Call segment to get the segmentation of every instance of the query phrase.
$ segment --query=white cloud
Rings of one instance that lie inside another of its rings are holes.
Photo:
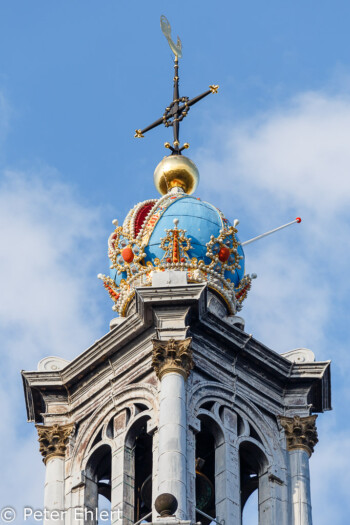
[[[286,104],[246,121],[212,128],[212,150],[198,151],[197,156],[202,178],[201,189],[232,218],[237,214],[241,220],[240,236],[244,240],[301,216],[304,220],[300,225],[246,247],[246,262],[248,271],[258,273],[260,280],[255,282],[242,312],[254,332],[281,351],[303,344],[302,339],[321,346],[319,358],[326,358],[324,345],[327,322],[342,307],[341,300],[346,299],[349,289],[347,274],[349,255],[347,240],[349,234],[350,170],[350,98],[322,93],[306,93],[298,96]]]
[[[306,93],[294,99],[289,107],[264,116],[258,126],[251,122],[245,129],[244,134],[238,129],[232,139],[237,145],[237,162],[242,174],[249,175],[254,171],[254,182],[283,198],[285,202],[306,206],[314,211],[320,218],[327,210],[337,213],[338,208],[347,205],[350,189],[349,171],[350,161],[350,151],[348,140],[350,129],[350,100],[333,98],[316,93]]]
[[[8,351],[15,351],[17,362],[32,367],[36,359],[43,357],[43,351],[70,358],[77,354],[77,349],[89,344],[99,331],[100,319],[88,293],[92,278],[89,273],[97,259],[94,244],[101,233],[98,212],[80,203],[70,188],[59,183],[53,172],[46,170],[40,177],[7,171],[0,187],[0,224],[2,235],[0,247],[0,274],[2,294],[0,309],[0,324],[3,330],[11,331]],[[88,324],[86,319],[96,319]]]
[[[19,510],[25,505],[42,506],[44,469],[41,465],[35,429],[31,425],[26,427],[23,390],[21,384],[20,369],[35,369],[39,359],[48,355],[58,355],[71,359],[86,348],[103,333],[102,320],[91,292],[99,283],[96,277],[104,252],[96,254],[96,245],[102,234],[100,211],[83,203],[70,187],[59,182],[59,175],[46,167],[33,173],[5,172],[0,185],[0,227],[1,231],[0,258],[1,299],[0,308],[0,330],[2,357],[0,392],[2,412],[0,423],[0,440],[3,453],[2,466],[2,477],[8,481],[2,485],[1,501],[5,504],[13,504]]]
[[[342,382],[335,386],[345,392],[349,357],[345,343],[336,347],[334,332],[342,331],[342,338],[346,338],[346,330],[338,323],[348,302],[348,250],[350,179],[350,102],[347,98],[319,93],[305,93],[285,105],[245,122],[213,128],[212,151],[198,152],[198,159],[202,180],[200,188],[203,197],[218,205],[232,219],[237,215],[241,219],[240,234],[244,240],[290,220],[300,214],[304,219],[302,224],[245,248],[248,271],[259,273],[242,311],[248,331],[279,352],[300,346],[312,347],[319,359],[335,358],[334,366]],[[19,375],[19,368],[34,368],[41,357],[52,354],[71,358],[93,342],[101,332],[101,321],[91,299],[91,280],[100,269],[96,263],[95,248],[100,222],[99,212],[82,203],[70,188],[60,183],[57,173],[44,169],[39,175],[7,172],[0,187],[0,277],[1,281],[0,330],[3,360],[0,391],[2,411],[0,426],[0,440],[9,457],[2,464],[2,477],[10,481],[2,488],[2,502],[41,505],[43,468],[35,484],[32,477],[40,462],[34,430],[24,430],[24,404]],[[317,509],[336,485],[341,495],[349,483],[347,472],[338,482],[337,471],[350,472],[349,460],[344,454],[344,447],[348,446],[344,424],[344,434],[333,428],[323,434],[312,461],[314,514],[320,524],[327,523]],[[343,523],[341,509],[330,502],[335,517],[331,523]],[[328,414],[319,417],[327,420]]]
[[[219,130],[213,128],[211,142],[213,146],[211,152],[201,151],[198,156],[204,169],[202,173],[206,185],[212,184],[214,189],[218,187],[218,178],[222,178],[225,185],[235,196],[238,189],[250,190],[245,195],[246,200],[250,200],[250,191],[255,197],[257,188],[264,191],[264,195],[258,194],[259,199],[270,193],[274,200],[278,198],[281,206],[301,205],[313,211],[317,216],[324,217],[327,210],[337,214],[339,207],[347,206],[350,190],[349,168],[350,164],[350,152],[348,139],[350,131],[350,99],[309,92],[298,96],[284,106],[264,113],[242,123],[221,125]],[[206,164],[211,172],[217,173],[216,177],[210,177]],[[227,137],[223,142],[222,137]]]
[[[350,511],[349,493],[350,475],[349,461],[346,451],[350,450],[350,439],[348,429],[344,429],[341,416],[338,421],[333,413],[327,415],[319,425],[321,430],[320,441],[316,447],[315,452],[310,461],[313,517],[314,521],[318,525],[329,525],[329,523],[337,524],[341,525],[347,522]]]
[[[348,378],[350,367],[348,319],[350,289],[348,272],[350,253],[349,243],[350,191],[350,97],[321,93],[303,93],[286,104],[245,121],[212,127],[211,150],[198,151],[195,159],[200,168],[202,197],[217,205],[232,219],[238,215],[240,238],[245,240],[289,221],[300,215],[304,219],[301,224],[250,245],[245,248],[247,271],[259,274],[242,310],[247,330],[263,342],[279,352],[302,346],[311,348],[319,360],[332,359],[333,395],[334,413],[319,415],[320,441],[311,460],[311,481],[314,522],[320,525],[347,523],[350,511],[347,507],[350,465],[350,458],[345,451],[349,449],[349,421],[342,416],[350,397]]]

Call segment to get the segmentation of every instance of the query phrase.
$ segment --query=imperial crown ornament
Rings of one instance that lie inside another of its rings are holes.
[[[182,44],[178,37],[176,45],[171,38],[171,27],[167,19],[161,16],[161,28],[175,56],[174,65],[175,72],[173,82],[173,100],[166,108],[163,116],[145,128],[136,130],[135,138],[143,138],[146,132],[162,124],[173,129],[173,143],[164,143],[171,152],[157,166],[154,173],[154,183],[162,198],[145,201],[136,205],[128,214],[122,226],[116,226],[108,241],[108,253],[111,263],[109,276],[98,274],[114,303],[113,308],[121,316],[127,315],[129,306],[135,294],[136,287],[152,286],[153,273],[168,270],[185,272],[189,283],[207,282],[210,288],[225,304],[230,316],[240,310],[250,288],[253,276],[244,274],[244,253],[237,235],[237,228],[231,225],[220,210],[210,204],[191,196],[197,188],[199,180],[199,172],[194,162],[181,153],[190,146],[186,143],[180,147],[180,124],[187,115],[190,108],[211,93],[217,93],[219,85],[210,85],[209,90],[191,99],[179,96],[179,68],[178,59],[182,57]],[[179,223],[181,229],[176,228]]]

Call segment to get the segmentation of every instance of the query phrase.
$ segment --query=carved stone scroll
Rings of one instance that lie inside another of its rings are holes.
[[[301,416],[288,417],[280,416],[279,419],[281,424],[285,431],[287,446],[287,450],[302,449],[306,450],[310,457],[313,452],[314,448],[318,441],[317,431],[315,422],[318,415],[311,415],[313,416],[299,417]]]
[[[36,425],[39,437],[38,439],[40,446],[40,453],[42,454],[45,465],[49,459],[53,457],[65,457],[66,447],[70,437],[74,430],[75,426],[74,424],[69,424],[61,426],[57,425],[49,426]]]
[[[180,373],[186,380],[194,366],[193,356],[191,347],[190,347],[192,339],[188,338],[183,340],[179,340],[171,339],[167,341],[164,341],[153,339],[153,346],[152,365],[159,379],[161,379],[166,373],[173,372]]]

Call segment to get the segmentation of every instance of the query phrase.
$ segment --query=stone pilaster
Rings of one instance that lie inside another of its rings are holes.
[[[75,428],[74,423],[62,426],[57,425],[49,426],[36,426],[39,435],[40,451],[43,457],[43,460],[46,466],[44,500],[45,516],[44,521],[44,525],[65,525],[65,455],[66,449],[69,439]]]
[[[292,525],[312,525],[312,516],[311,499],[310,482],[309,459],[318,440],[315,422],[317,415],[303,417],[298,416],[290,417],[280,417],[280,422],[285,431],[287,449],[289,453],[290,493],[290,499],[292,507]]]
[[[39,437],[40,451],[43,457],[43,460],[45,464],[53,457],[65,457],[66,447],[70,437],[74,430],[75,426],[74,424],[69,424],[61,426],[57,425],[47,426],[36,425]]]
[[[181,374],[184,378],[186,380],[194,366],[191,344],[191,337],[183,340],[178,340],[172,339],[165,341],[154,339],[153,342],[153,346],[152,365],[159,379],[162,379],[163,376],[168,373],[173,372]]]
[[[314,415],[303,417],[297,415],[293,417],[288,417],[280,416],[279,420],[285,431],[287,446],[287,450],[292,451],[290,450],[303,449],[308,453],[309,457],[311,456],[318,441],[317,431],[315,422],[318,415]]]

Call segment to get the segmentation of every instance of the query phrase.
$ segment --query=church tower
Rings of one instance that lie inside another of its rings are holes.
[[[238,221],[230,223],[218,208],[194,195],[199,181],[199,173],[194,163],[182,153],[189,144],[180,145],[179,126],[191,107],[209,94],[218,92],[218,85],[192,99],[179,96],[179,59],[181,55],[181,41],[173,42],[169,22],[162,16],[161,27],[175,56],[174,97],[162,117],[145,129],[136,130],[136,138],[162,123],[173,129],[174,141],[165,145],[171,153],[158,164],[154,174],[155,185],[161,196],[136,204],[130,211],[122,224],[113,221],[115,227],[108,240],[109,275],[99,275],[113,302],[113,309],[118,315],[111,322],[110,331],[70,363],[56,356],[40,360],[37,371],[22,372],[29,421],[35,422],[46,472],[44,493],[45,525],[91,525],[104,522],[119,525],[146,523],[192,525],[199,521],[203,524],[241,525],[244,505],[252,493],[257,489],[259,525],[312,525],[309,462],[317,441],[316,414],[331,409],[330,390],[330,362],[317,362],[311,350],[299,349],[280,355],[246,333],[243,318],[238,315],[255,276],[245,274],[243,243],[238,238]],[[101,509],[102,496],[111,503],[107,512]]]

